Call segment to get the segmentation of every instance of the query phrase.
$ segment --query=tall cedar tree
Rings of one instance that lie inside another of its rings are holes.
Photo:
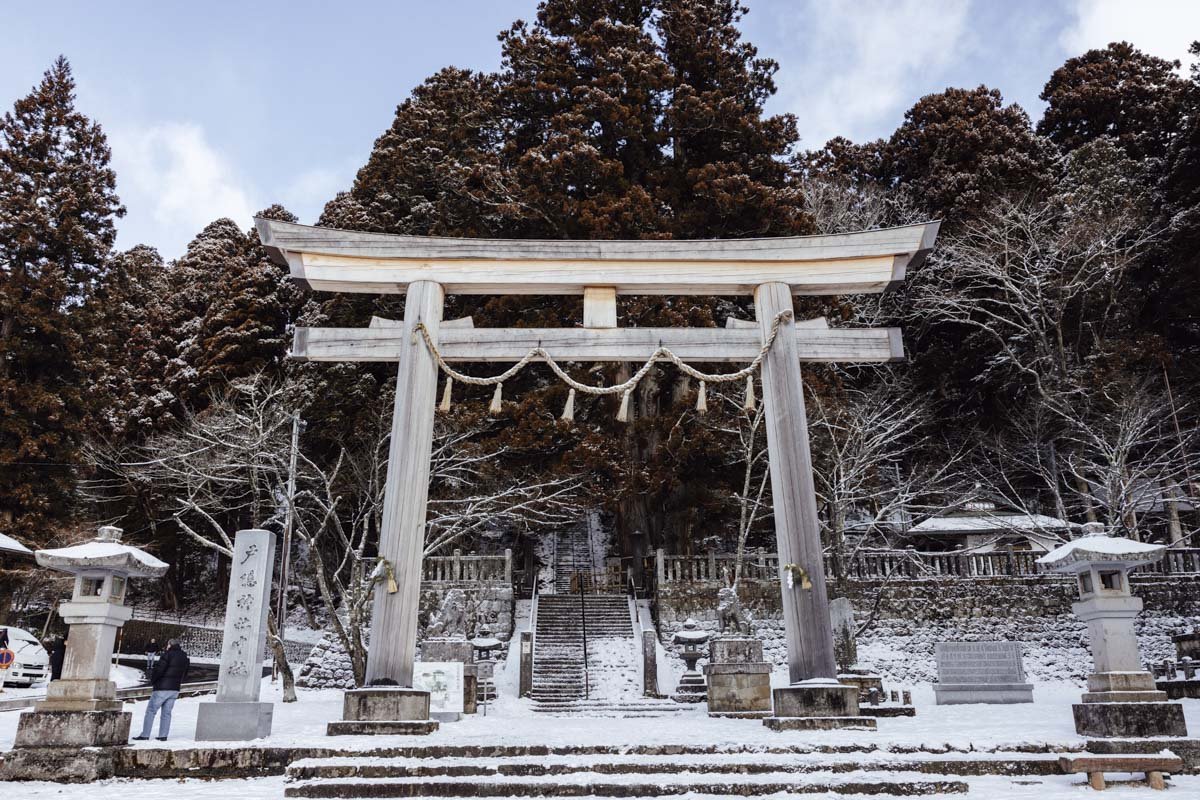
[[[109,259],[105,280],[96,284],[88,294],[82,310],[82,318],[88,331],[87,386],[95,394],[96,406],[90,418],[88,435],[112,441],[133,441],[146,431],[138,412],[145,398],[156,396],[162,374],[139,369],[155,346],[153,326],[157,311],[167,295],[166,268],[158,251],[146,245],[138,245]]]
[[[905,115],[904,122],[887,141],[882,167],[886,179],[896,182],[915,204],[936,218],[944,218],[952,227],[1002,196],[1021,196],[1039,193],[1049,183],[1053,149],[1032,131],[1029,116],[1016,103],[1005,106],[999,91],[982,86],[972,89],[950,89],[923,97]]]
[[[1184,90],[1187,84],[1175,73],[1180,63],[1147,55],[1127,42],[1115,42],[1102,49],[1094,49],[1068,60],[1053,73],[1040,94],[1048,106],[1036,130],[1068,152],[1102,136],[1113,137],[1132,159],[1161,159],[1166,155],[1180,123]]]
[[[100,126],[75,109],[74,80],[68,62],[60,56],[29,95],[21,99],[0,120],[0,465],[0,530],[33,545],[43,544],[68,517],[75,474],[66,466],[74,461],[91,395],[82,384],[85,341],[76,322],[80,302],[104,275],[105,259],[115,239],[114,219],[125,213],[116,194],[109,147]]]
[[[1191,79],[1184,92],[1182,126],[1166,158],[1165,173],[1159,188],[1159,222],[1163,235],[1154,260],[1154,274],[1150,282],[1150,294],[1153,300],[1146,308],[1146,325],[1156,327],[1166,338],[1173,357],[1172,372],[1183,378],[1176,390],[1181,397],[1189,394],[1187,386],[1195,387],[1200,378],[1200,40],[1191,45],[1190,52],[1195,60],[1191,68]]]

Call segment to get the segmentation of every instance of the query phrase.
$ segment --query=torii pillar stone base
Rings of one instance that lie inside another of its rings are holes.
[[[372,687],[345,691],[344,697],[343,720],[327,723],[327,735],[401,735],[428,734],[438,730],[439,722],[430,718],[430,692],[398,687]]]

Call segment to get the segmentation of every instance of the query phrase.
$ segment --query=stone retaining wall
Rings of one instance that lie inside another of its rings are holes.
[[[508,641],[512,634],[515,602],[513,588],[504,585],[463,582],[428,583],[422,586],[419,616],[419,638],[423,638],[430,617],[438,608],[450,589],[461,589],[466,597],[468,636],[474,636],[481,626],[486,624],[497,639]],[[348,654],[335,634],[330,630],[312,649],[297,676],[297,686],[311,688],[354,688],[354,682],[352,665]]]
[[[945,578],[830,583],[831,596],[844,595],[852,601],[859,624],[865,623],[875,609],[875,620],[859,638],[859,661],[871,664],[893,680],[908,684],[931,681],[934,677],[933,643],[948,640],[1007,640],[1024,642],[1026,671],[1036,680],[1082,680],[1091,669],[1086,627],[1073,616],[1070,605],[1076,598],[1073,580],[1062,576],[949,579]],[[1200,576],[1134,576],[1134,592],[1144,600],[1146,609],[1137,625],[1146,661],[1160,661],[1175,654],[1171,637],[1200,626]],[[666,647],[684,620],[691,617],[710,630],[716,630],[716,585],[672,583],[655,599],[661,638]],[[787,662],[777,582],[758,581],[743,584],[740,593],[744,607],[752,614],[754,633],[763,640],[766,658],[780,665]]]

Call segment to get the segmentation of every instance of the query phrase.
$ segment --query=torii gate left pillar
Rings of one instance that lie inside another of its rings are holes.
[[[392,680],[402,687],[411,687],[416,649],[420,590],[438,367],[421,339],[412,335],[418,322],[423,323],[436,343],[443,313],[444,291],[439,283],[419,280],[408,286],[401,337],[411,345],[400,349],[379,550],[392,569],[397,589],[393,592],[386,577],[376,585],[372,614],[371,641],[366,673],[368,685],[380,680]]]

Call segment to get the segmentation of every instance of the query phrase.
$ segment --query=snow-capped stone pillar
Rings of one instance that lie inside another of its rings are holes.
[[[1166,547],[1104,535],[1104,526],[1098,523],[1088,523],[1083,537],[1070,541],[1038,559],[1038,563],[1048,571],[1075,575],[1080,598],[1071,608],[1087,624],[1095,670],[1088,678],[1088,690],[1073,708],[1077,733],[1084,736],[1109,737],[1187,736],[1186,726],[1181,704],[1168,702],[1166,693],[1158,690],[1153,677],[1142,665],[1134,624],[1143,604],[1140,598],[1132,596],[1128,574],[1138,566],[1155,562],[1162,558]]]
[[[50,682],[45,699],[36,703],[33,712],[20,715],[13,751],[6,755],[2,778],[12,780],[47,779],[46,764],[55,763],[55,779],[88,780],[113,774],[112,754],[102,749],[127,744],[132,714],[123,710],[110,674],[117,631],[131,618],[133,610],[123,604],[128,582],[131,577],[162,577],[169,565],[139,549],[122,543],[120,528],[103,525],[93,541],[64,548],[38,551],[34,555],[40,566],[75,575],[72,599],[59,605],[59,614],[70,627],[61,679]]]

